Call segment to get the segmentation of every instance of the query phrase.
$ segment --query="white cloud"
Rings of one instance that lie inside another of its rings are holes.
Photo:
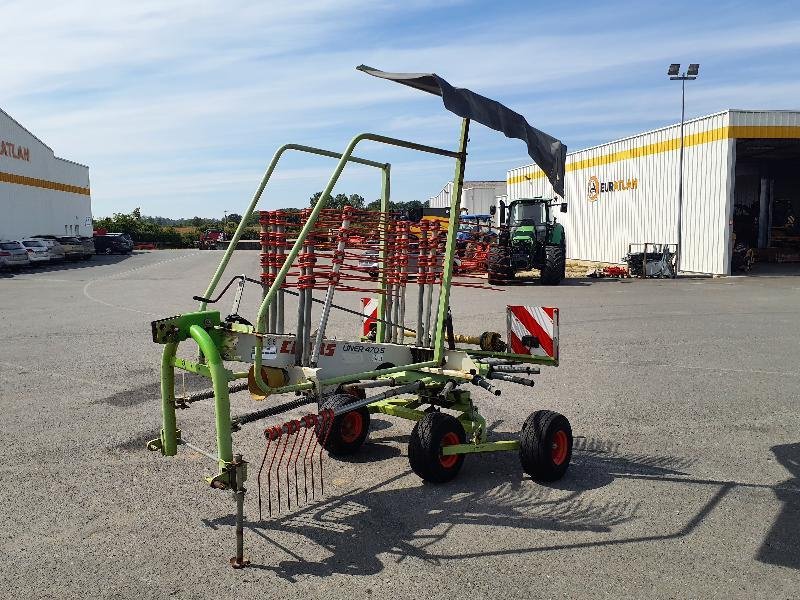
[[[541,11],[489,12],[473,20],[464,17],[471,8],[459,7],[460,19],[415,31],[393,31],[393,23],[435,10],[440,18],[442,2],[336,1],[219,3],[207,1],[101,3],[79,0],[68,3],[45,3],[36,9],[21,1],[0,3],[0,31],[6,51],[0,54],[0,104],[64,157],[90,164],[96,213],[103,214],[142,205],[144,212],[175,216],[191,205],[201,214],[214,214],[223,198],[229,209],[246,202],[273,150],[288,140],[339,148],[358,131],[375,130],[436,145],[451,146],[457,133],[457,119],[443,111],[439,99],[358,74],[353,67],[361,62],[389,70],[435,70],[453,82],[500,99],[529,117],[533,124],[565,140],[573,149],[673,121],[677,116],[677,87],[666,80],[663,70],[673,60],[699,59],[704,65],[701,79],[687,90],[690,114],[702,114],[730,106],[790,108],[799,91],[796,78],[771,80],[757,72],[747,80],[734,75],[743,59],[800,49],[798,21],[778,20],[754,27],[745,19],[715,28],[706,22],[665,24],[656,19],[639,19],[637,27],[606,29],[616,18],[600,5],[554,16]],[[452,175],[448,161],[425,161],[410,153],[365,149],[397,164],[393,172],[417,174],[392,186],[399,197],[427,197]],[[501,178],[515,153],[525,162],[523,147],[475,128],[468,169],[472,177]],[[326,178],[314,162],[296,160],[276,181],[276,190],[286,198],[299,181],[313,187]],[[347,173],[344,183],[362,186],[361,175]]]

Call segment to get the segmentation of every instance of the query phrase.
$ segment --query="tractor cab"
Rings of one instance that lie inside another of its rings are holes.
[[[519,200],[512,202],[508,210],[507,225],[511,239],[518,240],[531,240],[535,238],[539,241],[543,241],[546,236],[548,223],[550,222],[549,205],[546,200],[537,198],[528,200]]]
[[[513,200],[507,207],[501,200],[499,220],[502,231],[501,235],[509,241],[520,242],[530,242],[535,241],[542,245],[550,236],[557,223],[552,208],[557,204],[557,200],[538,197]],[[567,212],[567,203],[560,203],[561,212]],[[491,213],[496,213],[496,208]]]

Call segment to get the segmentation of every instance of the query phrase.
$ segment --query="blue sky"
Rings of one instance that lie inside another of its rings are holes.
[[[0,2],[0,106],[51,146],[58,155],[89,165],[95,216],[141,208],[144,214],[168,216],[215,216],[244,209],[276,147],[288,141],[339,150],[358,132],[371,131],[451,148],[457,140],[458,118],[444,110],[438,98],[360,74],[353,67],[362,63],[390,71],[436,72],[452,82],[503,102],[575,150],[678,121],[680,112],[680,86],[665,77],[669,62],[701,62],[701,77],[687,86],[687,117],[698,116],[727,108],[800,109],[800,20],[796,2],[525,2],[337,0],[246,2],[140,0],[136,2]],[[359,154],[393,164],[392,194],[395,200],[428,199],[452,177],[451,161],[365,144]],[[261,207],[305,206],[310,195],[325,186],[333,161],[295,156],[282,163]],[[467,179],[504,179],[507,169],[529,163],[522,143],[475,125],[471,134]],[[336,190],[376,198],[381,187],[374,171],[358,168],[347,171]]]

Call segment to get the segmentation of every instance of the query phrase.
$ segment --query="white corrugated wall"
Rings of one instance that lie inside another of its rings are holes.
[[[504,193],[506,189],[506,183],[502,181],[465,181],[462,191],[461,207],[471,214],[488,214],[490,207],[494,205],[497,196]],[[449,182],[436,196],[429,198],[429,207],[434,208],[450,208],[450,196],[453,186],[453,182]]]
[[[431,197],[429,200],[429,206],[432,208],[449,208],[450,204],[450,195],[452,190],[453,184],[452,182],[448,182],[446,186],[435,196]]]
[[[569,213],[556,213],[566,230],[568,258],[619,263],[628,250],[628,244],[642,242],[677,243],[677,186],[680,128],[676,125],[570,154],[567,159],[566,190]],[[727,137],[728,115],[727,111],[685,123],[685,136],[682,271],[725,274],[729,270],[728,249],[730,236],[729,227],[734,161],[734,140]],[[508,200],[533,196],[553,197],[552,188],[535,165],[529,165],[508,171]],[[592,177],[598,182],[621,182],[621,189],[599,192],[595,200],[589,200],[589,185]]]
[[[0,140],[18,147],[27,148],[29,161],[0,155],[0,229],[0,238],[17,239],[37,234],[74,234],[92,236],[91,211],[90,195],[54,189],[48,184],[60,184],[89,189],[89,167],[56,157],[51,149],[4,112],[0,110]],[[7,181],[16,176],[37,180],[38,185]]]

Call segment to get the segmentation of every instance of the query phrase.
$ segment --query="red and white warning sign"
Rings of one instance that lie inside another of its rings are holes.
[[[362,316],[363,314],[362,323],[363,323],[362,334],[365,337],[369,336],[373,324],[377,324],[379,301],[375,298],[368,298],[362,297]]]
[[[558,341],[559,309],[552,307],[509,306],[507,308],[507,333],[511,352],[515,354],[539,356],[544,356],[558,359]]]

